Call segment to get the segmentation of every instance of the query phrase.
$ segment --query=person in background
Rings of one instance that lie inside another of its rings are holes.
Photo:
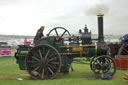
[[[44,38],[44,36],[43,32],[45,27],[43,26],[41,26],[38,30],[35,37],[34,38],[34,43],[41,39],[43,36]]]
[[[126,34],[122,37],[124,38],[123,43],[124,46],[128,45],[128,34]]]
[[[24,45],[32,45],[32,43],[27,41],[27,37],[25,37],[24,41]]]
[[[28,45],[27,42],[27,37],[25,37],[24,41],[24,45]]]

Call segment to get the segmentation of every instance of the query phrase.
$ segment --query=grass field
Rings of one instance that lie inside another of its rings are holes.
[[[128,73],[128,70],[117,70],[117,71],[112,80],[106,80],[96,79],[94,75],[91,71],[89,65],[81,64],[73,64],[73,68],[76,70],[73,72],[71,71],[70,73],[65,75],[63,74],[57,74],[57,76],[52,80],[31,80],[31,79],[28,75],[24,75],[28,72],[20,70],[19,69],[18,64],[15,63],[16,61],[14,57],[8,57],[4,58],[0,58],[0,85],[128,85],[128,82],[124,82],[122,79],[124,78],[124,73]],[[21,78],[24,80],[17,80],[17,78]]]

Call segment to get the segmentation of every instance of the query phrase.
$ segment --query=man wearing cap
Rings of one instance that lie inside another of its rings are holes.
[[[43,26],[41,26],[39,30],[38,28],[38,30],[35,37],[34,38],[34,43],[39,40],[43,37],[44,37],[44,36],[43,32],[45,27]]]

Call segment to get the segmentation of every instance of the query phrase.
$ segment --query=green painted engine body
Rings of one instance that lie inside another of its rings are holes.
[[[64,40],[62,39],[58,41],[57,42],[56,37],[50,36],[51,37],[47,37],[40,40],[36,42],[35,41],[34,47],[39,45],[46,44],[50,45],[57,49],[58,53],[59,52],[61,56],[61,61],[62,65],[60,71],[61,72],[68,72],[71,64],[73,60],[73,58],[80,57],[91,57],[96,56],[96,46],[94,42],[93,42],[89,44],[82,44],[82,45],[79,43],[73,42],[69,42],[69,45],[65,45]],[[25,56],[26,58],[27,54],[33,47],[24,45],[19,45],[18,49],[17,47],[17,52],[15,53],[15,57],[17,60],[18,65],[19,63],[19,67],[21,70],[25,70],[26,69],[24,61],[25,61]]]
[[[26,58],[27,54],[32,47],[31,47],[27,45],[19,45],[16,52],[15,53],[15,57],[17,61],[16,60],[17,65],[18,63],[19,65],[20,70],[26,70],[26,67],[24,62],[25,60],[25,56]]]

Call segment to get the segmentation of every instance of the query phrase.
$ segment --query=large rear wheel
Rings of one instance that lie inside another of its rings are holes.
[[[49,45],[40,45],[38,46],[37,46],[31,49],[28,54],[25,61],[26,67],[27,70],[31,77],[36,80],[40,80],[51,79],[56,76],[56,73],[60,70],[61,64],[61,57],[57,50],[53,47]]]

